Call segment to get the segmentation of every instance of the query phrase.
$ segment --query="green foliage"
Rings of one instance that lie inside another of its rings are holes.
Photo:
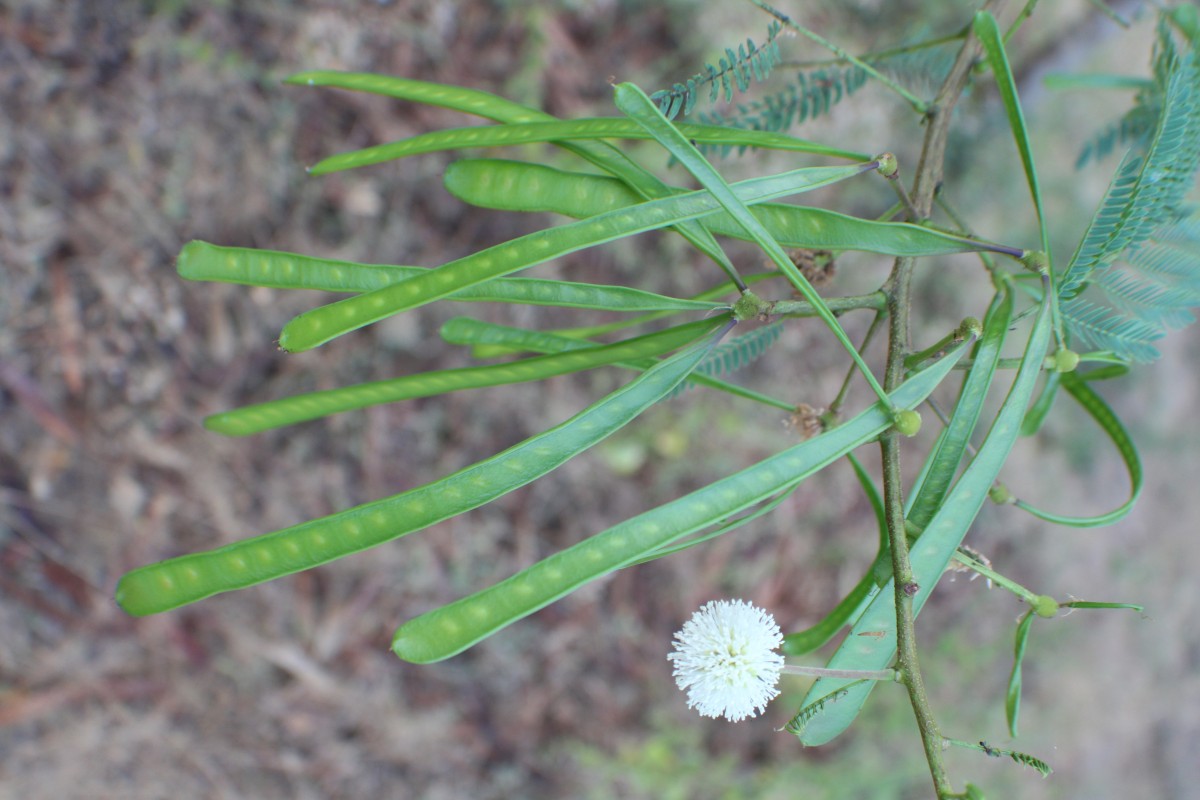
[[[676,83],[671,89],[655,91],[649,98],[659,105],[660,112],[670,120],[682,112],[685,116],[691,113],[695,105],[698,91],[704,87],[708,87],[709,102],[714,102],[723,91],[725,102],[732,100],[734,85],[741,92],[747,91],[753,81],[765,80],[773,67],[781,61],[777,39],[783,27],[777,20],[768,26],[767,39],[760,48],[750,38],[743,44],[739,44],[736,52],[730,48],[726,48],[724,56],[720,58],[717,66],[706,64],[704,70],[691,77],[684,83]]]
[[[1189,309],[1200,305],[1194,277],[1200,266],[1195,245],[1196,217],[1186,212],[1183,203],[1200,163],[1200,44],[1193,39],[1181,48],[1165,16],[1159,27],[1152,90],[1142,93],[1134,110],[1142,118],[1156,111],[1152,132],[1124,157],[1106,196],[1063,275],[1059,290],[1063,316],[1070,331],[1086,344],[1126,360],[1147,362],[1159,356],[1153,343],[1169,329],[1187,325],[1192,319]],[[1159,245],[1162,240],[1173,242],[1165,252]],[[1095,299],[1082,296],[1090,286]]]
[[[1017,628],[1014,650],[1014,661],[1007,690],[1005,706],[1009,735],[1015,739],[1018,734],[1018,725],[1022,683],[1022,663],[1024,658],[1030,630],[1035,617],[1033,609],[1023,616]]]
[[[1137,89],[1133,107],[1117,121],[1107,126],[1090,139],[1081,150],[1075,166],[1081,169],[1094,160],[1098,162],[1119,147],[1129,147],[1138,152],[1146,151],[1150,137],[1162,115],[1164,102],[1178,55],[1173,32],[1176,31],[1195,48],[1197,40],[1195,25],[1195,9],[1182,6],[1160,17],[1152,66],[1153,72],[1152,78],[1148,80],[1118,76],[1101,76],[1102,80],[1081,84],[1098,88]]]
[[[1191,310],[1200,305],[1200,216],[1194,212],[1165,222],[1135,247],[1128,249],[1121,260],[1102,269],[1092,283],[1103,303],[1078,295],[1063,303],[1063,313],[1072,331],[1083,343],[1130,361],[1150,362],[1160,355],[1153,343],[1162,338],[1168,330],[1181,328],[1195,321]]]
[[[759,358],[774,344],[778,341],[782,331],[782,325],[777,323],[758,328],[729,342],[717,346],[714,350],[697,368],[697,372],[715,376],[734,372]]]
[[[1200,216],[1183,205],[1200,161],[1200,62],[1194,13],[1167,12],[1160,26],[1152,81],[1142,88],[1134,113],[1146,131],[1123,161],[1065,271],[1054,269],[1029,129],[1005,46],[1025,16],[1006,32],[989,12],[980,12],[959,34],[857,59],[836,48],[830,66],[801,71],[785,89],[694,125],[671,121],[692,111],[705,87],[711,100],[747,91],[780,63],[779,36],[787,28],[821,40],[760,0],[752,1],[775,17],[762,47],[748,41],[686,81],[650,96],[629,82],[613,87],[618,117],[561,120],[485,92],[400,78],[336,72],[303,72],[288,83],[368,92],[475,114],[496,124],[431,132],[322,159],[312,170],[315,175],[435,152],[546,143],[582,161],[587,173],[527,161],[463,158],[446,168],[444,185],[455,198],[488,209],[561,213],[566,221],[432,267],[366,264],[196,242],[183,246],[177,269],[187,279],[348,294],[290,320],[279,337],[284,350],[301,352],[402,312],[444,300],[545,306],[607,314],[606,322],[557,331],[523,329],[460,316],[444,324],[441,338],[505,360],[286,397],[212,415],[206,426],[237,437],[378,404],[532,381],[609,366],[637,372],[627,384],[563,421],[496,455],[402,493],[271,533],[133,569],[117,583],[116,601],[132,615],[153,614],[326,563],[478,508],[557,469],[690,385],[802,416],[803,405],[726,382],[719,377],[773,354],[769,349],[796,318],[813,318],[840,347],[850,374],[874,395],[866,402],[844,391],[800,426],[809,437],[759,456],[709,484],[596,532],[498,582],[406,621],[395,633],[391,648],[404,660],[425,664],[450,657],[587,584],[622,569],[706,543],[772,513],[802,483],[837,460],[848,459],[878,521],[880,549],[853,589],[816,624],[783,637],[785,653],[810,653],[849,629],[785,728],[807,746],[831,742],[857,718],[877,679],[898,674],[918,715],[936,789],[941,797],[983,796],[973,785],[960,795],[949,790],[937,754],[949,741],[1050,773],[1046,763],[1025,753],[940,738],[919,679],[914,623],[953,559],[1031,604],[1017,631],[1013,667],[1004,703],[1011,736],[1017,733],[1024,653],[1034,618],[1055,619],[1061,607],[1116,608],[1130,604],[1057,600],[1019,586],[962,546],[987,498],[1049,522],[1085,528],[1114,521],[1130,511],[1144,478],[1134,440],[1088,382],[1125,374],[1129,361],[1153,359],[1155,340],[1190,321],[1200,298]],[[946,47],[976,40],[1000,95],[1042,240],[1031,248],[968,236],[954,213],[934,224],[932,187],[951,115],[923,116],[931,131],[911,192],[899,186],[895,155],[870,156],[782,134],[792,123],[825,113],[872,77],[926,110],[875,68],[893,62],[933,63],[955,93],[966,89],[967,69],[950,70]],[[1010,493],[999,480],[1018,437],[1036,435],[1061,396],[1079,404],[1113,443],[1130,476],[1130,498],[1109,512],[1083,518],[1047,512]],[[626,286],[516,276],[556,258],[655,230],[679,234],[710,262],[697,268],[702,290],[685,298]],[[929,348],[910,347],[912,269],[920,259],[954,253],[979,253],[991,299],[980,325],[976,309]],[[872,295],[833,297],[786,247],[821,252],[825,262],[854,250],[896,257],[891,275]],[[873,181],[884,197],[896,186],[901,202],[880,220],[779,201],[848,180]],[[791,170],[730,183],[703,155],[709,150],[783,149],[798,156],[849,160],[841,166],[794,165]],[[880,372],[843,328],[842,317],[866,311],[889,337],[886,368]],[[639,138],[683,167],[699,189],[668,184],[616,143]],[[749,242],[773,271],[743,276],[717,236]],[[922,422],[917,408],[941,385],[954,405],[924,416],[937,435],[914,469]],[[882,482],[863,467],[855,452],[866,445],[881,447]],[[761,318],[770,323],[720,343],[740,323]],[[1068,336],[1105,352],[1077,353]]]
[[[844,67],[831,67],[797,72],[791,82],[784,88],[762,98],[738,105],[730,113],[702,112],[697,116],[703,123],[758,131],[783,132],[793,126],[829,113],[833,107],[849,97],[867,83],[867,73],[859,67],[851,65]],[[734,148],[727,144],[715,149],[711,144],[709,150],[717,149],[721,155],[726,155]],[[739,153],[744,152],[746,148],[740,148]]]
[[[890,407],[910,407],[922,402],[953,366],[965,348],[961,346],[934,366],[911,378],[888,398],[889,405],[877,404],[824,435],[797,445],[699,490],[630,519],[551,556],[497,584],[411,620],[397,631],[391,647],[402,658],[419,664],[447,658],[593,580],[636,562],[674,543],[788,490],[866,441],[872,440],[891,425]]]
[[[789,721],[784,729],[788,732],[799,737],[804,735],[810,722],[827,711],[827,709],[850,695],[850,689],[863,684],[861,681],[852,681],[842,688],[835,689],[810,701],[806,697],[806,703]]]
[[[699,111],[696,116],[701,122],[715,127],[764,132],[783,132],[794,126],[830,113],[833,108],[865,86],[871,75],[860,64],[832,65],[796,71],[785,86],[762,97],[734,105],[730,111]],[[948,71],[953,59],[953,50],[944,46],[919,44],[911,48],[901,48],[869,60],[871,65],[909,84],[938,85]],[[727,156],[736,149],[739,156],[746,152],[748,146],[709,141],[691,137],[704,155]],[[683,100],[683,114],[691,114],[696,93],[677,85],[674,89]],[[664,107],[665,93],[659,92],[651,97],[660,101],[660,108],[671,119],[679,109],[679,103]],[[726,92],[726,102],[732,100],[732,93]],[[716,100],[715,91],[709,100]],[[764,71],[759,80],[767,77]]]
[[[983,443],[910,549],[915,589],[911,595],[913,615],[918,614],[974,521],[1018,436],[1021,418],[1032,396],[1050,336],[1049,302],[1044,299],[1015,379]],[[898,635],[894,593],[890,584],[875,594],[828,665],[833,668],[849,670],[873,670],[886,668],[896,653]],[[852,723],[874,685],[840,678],[821,678],[810,689],[806,703],[824,697],[839,688],[849,688],[848,697],[809,718],[798,738],[807,746],[823,745],[839,735]]]
[[[993,746],[984,740],[977,743],[948,739],[946,743],[979,751],[990,757],[997,758],[1007,757],[1017,763],[1035,770],[1044,778],[1054,772],[1046,762],[1032,755],[1009,749]],[[968,783],[968,792],[964,795],[955,795],[959,796],[972,797],[982,796],[977,787],[974,794],[969,790],[973,788]]]
[[[1081,149],[1076,161],[1076,169],[1083,169],[1091,161],[1099,162],[1119,147],[1143,147],[1161,112],[1159,105],[1160,96],[1156,93],[1148,93],[1148,97],[1139,96],[1138,103],[1117,121],[1110,124],[1094,135]]]
[[[713,350],[698,366],[688,382],[677,389],[675,394],[697,384],[693,382],[694,378],[700,375],[712,377],[729,374],[737,371],[763,356],[771,346],[777,342],[782,332],[782,324],[775,323],[755,329],[730,341],[719,344]]]

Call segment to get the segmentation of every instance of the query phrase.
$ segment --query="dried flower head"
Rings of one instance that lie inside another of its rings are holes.
[[[688,707],[695,707],[702,716],[713,717],[723,716],[734,722],[758,715],[779,692],[776,688],[784,662],[783,656],[775,652],[784,640],[780,629],[770,614],[742,600],[732,601],[712,601],[703,606],[675,635],[675,649],[667,658],[674,663],[674,674],[678,687],[688,693]]]

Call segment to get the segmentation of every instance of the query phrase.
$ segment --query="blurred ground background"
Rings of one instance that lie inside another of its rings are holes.
[[[929,783],[903,695],[881,689],[854,730],[827,748],[806,751],[779,729],[796,708],[805,686],[790,680],[765,717],[732,726],[687,711],[665,660],[672,632],[705,599],[743,596],[773,610],[786,630],[812,624],[855,582],[874,552],[873,516],[842,465],[816,478],[771,516],[712,545],[603,580],[451,661],[423,668],[397,662],[387,647],[399,622],[500,578],[548,553],[779,449],[783,419],[690,392],[539,483],[408,539],[286,579],[136,622],[114,607],[111,589],[125,569],[323,515],[439,477],[560,421],[626,379],[607,373],[382,407],[245,440],[224,440],[200,427],[204,414],[293,392],[469,363],[435,333],[455,313],[546,328],[566,320],[524,308],[428,308],[293,357],[273,346],[281,324],[322,297],[180,281],[172,259],[190,238],[373,262],[434,265],[549,222],[465,209],[440,188],[441,155],[311,180],[301,168],[328,154],[461,123],[459,115],[379,98],[280,86],[285,75],[308,67],[373,71],[485,88],[566,117],[609,112],[610,76],[655,88],[687,76],[746,35],[761,39],[767,23],[742,3],[472,2],[230,3],[2,0],[0,29],[0,797],[337,797],[926,798]],[[1005,573],[1055,596],[1144,602],[1148,614],[1082,612],[1033,628],[1020,748],[1052,763],[1051,779],[967,752],[950,754],[952,774],[989,788],[989,798],[1195,797],[1200,780],[1200,604],[1195,579],[1198,341],[1192,328],[1165,341],[1163,361],[1103,390],[1143,446],[1149,487],[1135,513],[1107,530],[1057,530],[1008,509],[986,509],[970,540]],[[1044,3],[1015,46],[1062,259],[1068,255],[1116,163],[1079,174],[1069,167],[1082,141],[1128,106],[1128,95],[1046,94],[1042,71],[1096,68],[1146,74],[1151,24],[1123,33],[1084,2]],[[927,675],[950,735],[1007,745],[1002,709],[1018,603],[962,578],[941,588],[921,620]],[[985,235],[1011,242],[1034,241],[1016,158],[990,87],[979,87],[951,157],[947,191]],[[1052,508],[1104,511],[1127,491],[1118,460],[1080,414],[1061,413],[1038,440],[1022,442],[1005,479]],[[787,7],[806,24],[858,51],[958,28],[969,18],[970,4],[821,0]],[[712,269],[668,237],[643,237],[547,266],[541,274],[642,285],[682,296],[703,287]],[[921,130],[893,98],[872,85],[800,134],[913,162]],[[740,379],[761,386],[801,386],[801,401],[826,404],[842,375],[841,357],[814,325],[790,325],[772,357]],[[929,266],[919,284],[933,336],[983,309],[975,263],[960,258]],[[887,271],[884,260],[846,257],[831,293],[873,287]],[[859,213],[878,213],[890,201],[866,180],[826,200]],[[732,176],[768,168],[743,158],[725,165]],[[784,57],[824,57],[793,39]],[[531,147],[524,155],[557,163],[560,157]]]

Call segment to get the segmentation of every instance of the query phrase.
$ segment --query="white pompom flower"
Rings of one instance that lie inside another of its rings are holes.
[[[715,717],[723,716],[733,722],[758,715],[779,692],[776,686],[784,666],[784,657],[775,651],[783,642],[781,630],[769,613],[743,600],[727,601],[707,602],[675,635],[674,651],[667,656],[674,664],[674,674],[678,687],[688,693],[688,708],[695,707],[702,716]]]

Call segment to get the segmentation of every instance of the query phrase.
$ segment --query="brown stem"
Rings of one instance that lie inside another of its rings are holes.
[[[897,666],[907,689],[921,735],[937,798],[945,798],[954,794],[942,758],[944,741],[927,698],[917,655],[912,598],[919,588],[914,579],[906,536],[898,434],[893,432],[881,437],[885,512],[891,549],[897,619]],[[937,187],[942,182],[950,119],[953,109],[967,83],[980,50],[977,40],[972,36],[967,38],[955,62],[926,115],[926,134],[914,179],[911,202],[918,223],[930,216]],[[902,382],[904,370],[904,360],[910,349],[910,328],[911,288],[914,258],[898,258],[885,287],[888,297],[889,342],[884,387],[890,391]],[[994,13],[1005,0],[988,0],[984,8]]]

